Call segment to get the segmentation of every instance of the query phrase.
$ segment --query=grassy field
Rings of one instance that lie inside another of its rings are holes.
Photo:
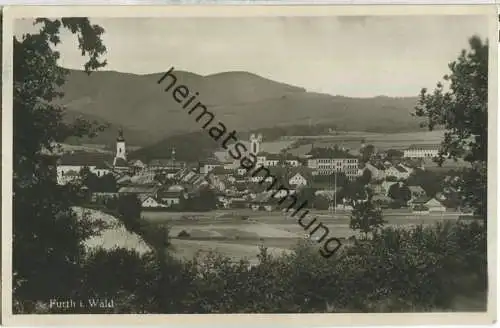
[[[260,212],[248,210],[240,210],[236,212],[229,210],[221,210],[204,213],[189,213],[143,212],[143,217],[151,223],[166,224],[170,227],[170,234],[175,254],[181,258],[191,259],[198,253],[205,254],[211,251],[216,251],[235,260],[246,258],[251,262],[255,262],[261,245],[268,247],[271,254],[280,254],[284,252],[288,252],[302,240],[307,232],[298,224],[296,219],[287,217],[282,212]],[[389,212],[385,214],[386,226],[399,226],[408,227],[420,224],[430,225],[440,221],[457,219],[458,214],[454,213],[439,214],[432,216],[418,216],[410,213],[400,212]],[[328,237],[347,238],[356,234],[349,227],[349,213],[342,213],[334,214],[324,211],[313,214],[318,216],[316,223],[320,222],[329,229]],[[189,237],[178,237],[181,231],[187,232]],[[242,220],[241,215],[249,216],[247,220]]]
[[[361,140],[364,139],[365,143],[374,145],[378,149],[382,150],[393,149],[403,150],[412,144],[439,144],[443,139],[444,131],[426,131],[424,130],[420,132],[398,133],[383,134],[381,133],[355,132],[348,132],[337,135],[318,136],[310,137],[311,143],[299,147],[291,150],[290,153],[297,156],[301,156],[310,151],[312,143],[315,147],[332,147],[336,145],[342,146],[352,150],[354,152],[358,151],[361,145]]]

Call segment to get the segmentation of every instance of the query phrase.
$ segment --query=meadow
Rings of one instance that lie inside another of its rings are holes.
[[[155,224],[166,224],[169,228],[173,252],[176,257],[189,260],[198,254],[203,256],[214,250],[236,261],[245,258],[252,263],[256,263],[259,252],[259,246],[265,246],[271,254],[276,255],[290,252],[299,242],[305,238],[306,231],[299,225],[295,219],[288,218],[280,211],[269,212],[242,210],[235,212],[228,210],[218,210],[210,212],[201,213],[143,212],[142,216],[149,222]],[[458,213],[449,213],[423,216],[401,212],[389,212],[385,214],[386,226],[400,226],[409,227],[417,225],[431,225],[438,221],[457,220]],[[357,234],[349,228],[349,212],[335,214],[324,211],[318,211],[314,214],[330,231],[329,236],[336,237],[344,240]],[[190,236],[178,237],[182,231],[186,232]],[[241,218],[246,215],[248,219]]]
[[[440,130],[436,131],[423,131],[418,132],[398,133],[380,133],[358,132],[354,131],[350,132],[339,132],[338,135],[311,136],[295,137],[297,140],[306,139],[312,141],[308,144],[302,145],[289,151],[292,154],[296,156],[302,156],[308,152],[313,144],[316,147],[332,147],[336,145],[349,149],[353,152],[359,151],[362,143],[374,145],[378,150],[385,150],[392,149],[403,150],[414,144],[440,144],[443,139],[444,131]]]

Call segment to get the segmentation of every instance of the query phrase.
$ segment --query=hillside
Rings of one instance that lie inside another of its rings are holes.
[[[75,119],[80,118],[84,119],[90,122],[96,122],[100,124],[107,124],[108,126],[106,129],[93,138],[84,137],[84,138],[71,137],[65,142],[71,145],[90,144],[101,144],[109,147],[114,150],[116,138],[118,136],[118,132],[121,127],[97,116],[89,114],[84,114],[80,112],[69,110],[65,112],[64,121],[70,123],[74,121]],[[128,144],[132,146],[142,146],[149,145],[154,137],[146,131],[139,131],[134,129],[122,127],[124,133],[127,137]]]
[[[380,97],[361,99],[308,92],[302,88],[280,83],[246,72],[228,72],[205,76],[187,72],[177,71],[178,84],[185,84],[190,90],[200,92],[198,97],[228,128],[240,131],[248,131],[277,126],[300,125],[332,122],[341,130],[375,130],[383,132],[414,130],[418,127],[418,121],[410,115],[417,98],[398,98]],[[163,73],[140,75],[107,71],[93,73],[89,76],[83,72],[71,70],[63,89],[65,95],[62,102],[71,111],[99,118],[112,123],[115,128],[123,125],[127,139],[146,139],[151,143],[157,142],[168,136],[182,133],[199,131],[200,127],[172,97],[171,93],[162,92],[164,88],[156,83]],[[101,140],[114,139],[114,130],[101,135]]]

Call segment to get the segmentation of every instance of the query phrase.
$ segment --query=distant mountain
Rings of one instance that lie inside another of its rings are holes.
[[[64,119],[67,123],[73,122],[78,118],[84,119],[90,122],[96,122],[99,124],[107,124],[108,126],[105,130],[101,132],[94,138],[79,138],[73,137],[65,141],[70,145],[87,144],[100,144],[109,146],[109,149],[114,149],[116,138],[117,138],[119,129],[122,128],[124,133],[127,137],[127,144],[134,146],[142,146],[149,145],[153,137],[146,131],[139,131],[134,129],[123,127],[105,120],[97,116],[89,114],[85,114],[75,111],[69,110],[65,112]]]
[[[418,128],[419,121],[410,115],[418,98],[401,98],[379,97],[359,99],[309,92],[302,88],[277,82],[246,72],[228,72],[204,76],[182,71],[174,71],[178,83],[186,85],[190,91],[199,93],[198,99],[203,103],[230,129],[245,131],[282,126],[324,123],[332,122],[341,130],[348,130],[389,132],[411,130]],[[65,95],[61,102],[72,112],[97,117],[112,124],[115,129],[121,126],[125,129],[125,138],[137,144],[152,143],[160,141],[168,136],[200,130],[200,125],[173,98],[171,92],[163,92],[168,83],[166,79],[162,85],[157,84],[163,73],[139,75],[109,71],[94,72],[89,76],[81,71],[71,70],[63,89]],[[110,141],[114,140],[115,130],[102,134],[99,140]]]

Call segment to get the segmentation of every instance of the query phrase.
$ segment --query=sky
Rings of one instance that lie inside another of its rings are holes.
[[[108,62],[106,70],[142,74],[166,71],[172,66],[177,70],[184,70],[203,75],[232,71],[247,71],[272,80],[305,88],[309,91],[354,97],[391,96],[417,96],[422,87],[432,88],[448,71],[448,63],[456,59],[462,49],[468,48],[468,38],[474,34],[486,38],[488,30],[488,19],[484,16],[354,16],[320,17],[176,18],[90,18],[91,22],[104,27],[103,41],[108,50],[105,56]],[[76,47],[76,37],[65,31],[61,36],[62,44],[57,48],[61,53],[60,65],[68,68],[81,69],[85,60]],[[17,36],[34,30],[31,20],[17,20],[14,31]]]

